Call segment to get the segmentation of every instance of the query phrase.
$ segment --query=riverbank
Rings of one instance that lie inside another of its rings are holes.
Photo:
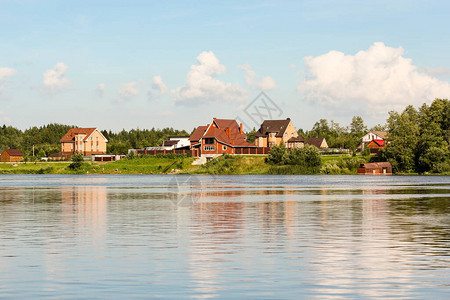
[[[237,155],[233,156],[229,155],[219,157],[203,165],[191,165],[196,158],[181,156],[167,155],[169,156],[148,156],[128,158],[112,162],[84,162],[79,169],[73,170],[69,168],[70,162],[52,162],[4,163],[0,164],[0,174],[182,174],[249,175],[286,174],[322,174],[345,175],[355,175],[359,164],[367,161],[369,157],[330,156],[322,156],[322,165],[320,168],[310,169],[294,165],[272,165],[265,162],[266,156],[258,155],[253,156],[249,155]]]

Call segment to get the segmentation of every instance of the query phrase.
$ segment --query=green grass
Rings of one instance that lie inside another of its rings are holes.
[[[22,162],[20,163],[0,163],[0,174],[63,174],[67,172],[65,170],[70,163],[71,162],[35,162],[37,163],[31,162]]]
[[[235,156],[228,155],[224,155],[212,160],[205,164],[201,166],[193,166],[182,172],[184,173],[195,174],[218,174],[231,175],[246,174],[250,175],[261,174],[268,174],[269,165],[265,163],[265,156],[261,156],[233,155]]]

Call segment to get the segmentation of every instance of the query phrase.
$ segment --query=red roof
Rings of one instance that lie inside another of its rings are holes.
[[[370,142],[373,142],[377,144],[377,145],[381,147],[384,146],[384,140],[380,139],[375,139]]]
[[[60,142],[69,142],[74,141],[76,135],[80,134],[84,134],[86,135],[83,140],[87,140],[87,138],[98,128],[71,128],[60,140]]]
[[[191,135],[189,138],[189,141],[197,142],[201,139],[205,132],[208,127],[208,125],[206,126],[198,126],[195,130]]]
[[[237,122],[233,119],[218,119],[214,118],[214,122],[217,127],[214,126],[210,126],[208,131],[204,135],[202,138],[215,138],[219,142],[235,147],[256,147],[255,145],[247,142],[245,133],[241,132],[240,127]]]
[[[16,149],[8,149],[4,150],[4,151],[10,155],[8,156],[23,156],[23,155],[20,150]]]

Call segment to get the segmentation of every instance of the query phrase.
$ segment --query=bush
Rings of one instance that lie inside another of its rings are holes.
[[[72,170],[76,170],[80,169],[83,164],[84,159],[82,154],[74,154],[72,157],[72,163],[67,167]]]

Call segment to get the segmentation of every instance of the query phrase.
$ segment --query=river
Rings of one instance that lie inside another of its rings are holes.
[[[272,299],[385,298],[448,299],[450,292],[450,176],[166,176],[146,175],[136,176],[0,175],[0,298],[171,298],[231,298]]]

